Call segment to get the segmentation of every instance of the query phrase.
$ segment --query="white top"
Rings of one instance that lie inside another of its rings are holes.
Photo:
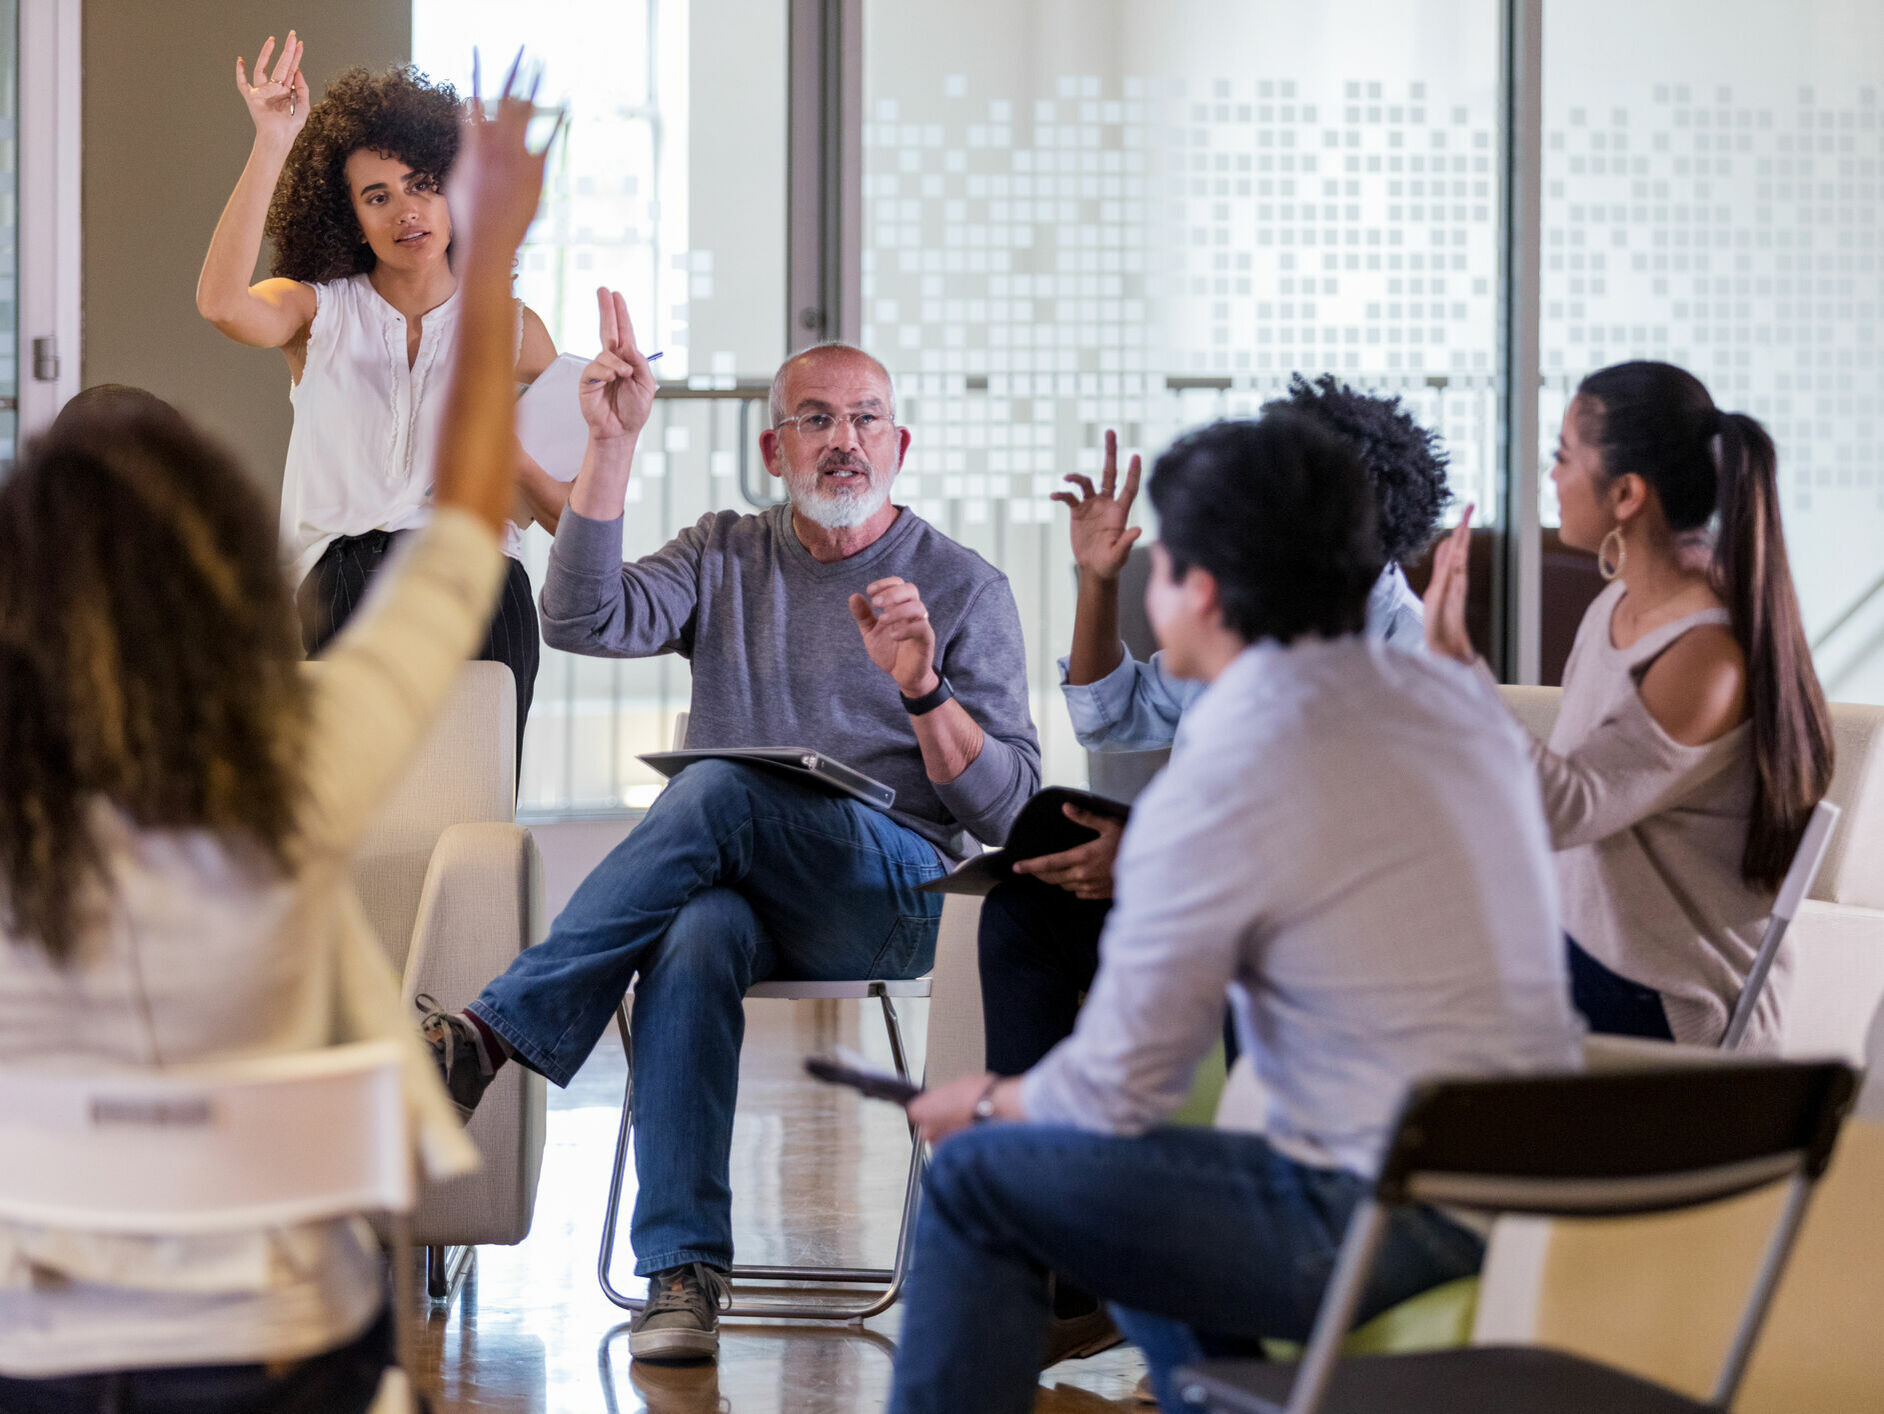
[[[369,600],[333,644],[313,685],[299,872],[288,878],[208,832],[142,832],[108,805],[95,811],[113,896],[104,925],[63,968],[36,945],[0,931],[0,1057],[22,1064],[146,1066],[246,1057],[384,1035],[408,1048],[407,1085],[426,1167],[436,1178],[471,1169],[477,1161],[399,998],[398,983],[361,913],[351,882],[351,851],[392,789],[468,655],[482,637],[504,571],[494,537],[475,517],[454,509],[439,514],[375,581]],[[357,1221],[240,1235],[160,1240],[0,1224],[0,1374],[31,1377],[145,1366],[244,1363],[304,1358],[358,1337],[380,1306],[378,1249]]]
[[[1408,1083],[1433,1074],[1470,1075],[1578,1065],[1581,1028],[1570,1006],[1550,850],[1524,737],[1492,691],[1463,666],[1359,636],[1249,647],[1184,714],[1172,759],[1136,802],[1116,866],[1116,900],[1102,936],[1100,970],[1073,1033],[1025,1078],[1022,1101],[1030,1119],[1116,1134],[1139,1134],[1178,1108],[1221,1025],[1226,989],[1269,1106],[1263,1131],[1277,1150],[1305,1164],[1371,1176]]]
[[[394,531],[421,526],[431,516],[432,472],[460,305],[457,292],[423,316],[418,355],[408,364],[406,318],[376,291],[365,273],[312,285],[318,304],[308,335],[303,372],[289,390],[294,416],[282,485],[281,544],[292,584],[299,585],[333,539],[377,530]],[[521,530],[507,521],[503,549],[512,559],[521,557]]]
[[[1775,892],[1748,883],[1740,872],[1755,796],[1756,772],[1750,726],[1744,722],[1700,747],[1678,743],[1654,720],[1639,692],[1641,678],[1659,655],[1694,627],[1731,624],[1725,609],[1704,610],[1653,630],[1624,650],[1613,646],[1612,617],[1627,588],[1616,580],[1587,609],[1566,665],[1561,705],[1547,746],[1534,743],[1533,752],[1557,857],[1567,932],[1591,955],[1622,977],[1657,990],[1677,1042],[1718,1045],[1761,943],[1774,906]],[[1751,1051],[1776,1049],[1794,961],[1790,939],[1783,944],[1742,1044]]]

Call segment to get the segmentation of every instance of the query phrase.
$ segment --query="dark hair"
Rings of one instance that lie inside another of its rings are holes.
[[[1832,779],[1834,746],[1829,711],[1815,672],[1791,577],[1781,521],[1774,443],[1761,424],[1746,414],[1721,412],[1695,376],[1666,363],[1631,361],[1590,374],[1578,388],[1580,433],[1599,450],[1604,476],[1640,475],[1653,489],[1671,531],[1678,535],[1705,530],[1718,513],[1712,568],[1715,587],[1728,607],[1734,636],[1746,658],[1749,714],[1756,769],[1755,800],[1740,871],[1748,882],[1776,889],[1783,879],[1807,821]]]
[[[1292,407],[1315,418],[1355,448],[1373,484],[1378,508],[1378,527],[1386,560],[1403,564],[1418,558],[1432,542],[1441,514],[1452,499],[1447,476],[1449,457],[1440,438],[1417,422],[1402,406],[1399,398],[1367,395],[1325,373],[1312,382],[1298,372],[1292,377],[1286,397],[1268,405]]]
[[[1384,566],[1376,525],[1375,497],[1355,449],[1316,419],[1287,407],[1273,407],[1255,421],[1224,421],[1184,435],[1157,460],[1148,489],[1175,576],[1199,566],[1216,578],[1225,624],[1248,643],[1270,638],[1286,643],[1308,634],[1332,637],[1362,630],[1368,594]]]
[[[276,562],[274,517],[233,461],[162,400],[122,390],[93,397],[30,447],[0,491],[0,914],[10,932],[38,941],[56,960],[69,960],[89,927],[106,880],[89,813],[98,803],[114,806],[141,829],[211,829],[286,869],[299,797],[306,702],[290,594]]]
[[[376,260],[355,214],[345,171],[347,160],[355,151],[368,150],[403,161],[410,169],[443,183],[456,157],[461,137],[462,113],[456,91],[448,84],[434,83],[410,65],[376,75],[356,66],[333,79],[296,139],[275,190],[264,230],[274,246],[274,275],[306,282],[328,282],[371,270]]]
[[[145,416],[182,423],[181,415],[175,407],[155,394],[136,386],[114,383],[102,383],[87,387],[68,400],[57,414],[49,430],[56,435],[84,425],[99,416],[128,417]]]

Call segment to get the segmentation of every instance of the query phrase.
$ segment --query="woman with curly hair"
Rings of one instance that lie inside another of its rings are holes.
[[[213,236],[197,288],[198,312],[239,344],[280,349],[287,360],[295,415],[283,479],[280,540],[299,608],[305,651],[320,652],[360,602],[365,587],[398,538],[425,523],[432,511],[431,469],[440,431],[445,376],[461,318],[451,219],[440,189],[457,155],[464,113],[455,91],[406,67],[375,75],[357,67],[338,76],[313,107],[301,68],[304,46],[292,30],[277,57],[272,36],[261,49],[251,85],[244,61],[236,59],[236,81],[256,130],[250,156]],[[519,755],[537,669],[540,639],[529,578],[521,563],[521,528],[536,520],[553,531],[568,491],[520,453],[519,495],[503,537],[509,576],[480,657],[508,664],[516,680]],[[557,355],[542,319],[518,302],[514,378],[532,382]],[[274,244],[274,277],[250,284],[265,233]]]
[[[408,1049],[407,1090],[435,1178],[467,1170],[476,1159],[399,1003],[399,987],[352,894],[349,859],[481,637],[505,576],[501,533],[514,498],[511,263],[539,198],[543,161],[523,143],[530,105],[514,99],[466,138],[460,230],[462,322],[442,379],[434,514],[379,576],[374,605],[333,641],[319,675],[306,674],[270,511],[240,467],[165,403],[131,389],[104,389],[77,400],[0,485],[0,1060],[10,1065],[161,1068],[316,1049],[340,1040],[383,1036]],[[388,1356],[388,1326],[377,1245],[359,1223],[345,1221],[166,1240],[0,1221],[0,1408],[9,1411],[365,1411]]]

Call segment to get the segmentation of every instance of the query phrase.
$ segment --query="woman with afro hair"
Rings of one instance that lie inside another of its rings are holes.
[[[375,75],[357,67],[338,76],[314,106],[302,70],[303,44],[292,30],[277,56],[272,36],[260,50],[252,78],[238,56],[235,80],[256,130],[248,161],[214,232],[197,288],[197,309],[221,332],[243,345],[281,349],[289,367],[294,421],[282,484],[281,549],[296,595],[305,652],[318,653],[343,626],[392,548],[432,515],[432,465],[460,311],[450,215],[441,187],[459,151],[465,112],[454,90],[406,67]],[[536,520],[553,531],[568,492],[517,448],[520,491],[504,536],[508,580],[479,657],[508,664],[516,680],[518,751],[538,669],[539,631],[529,578],[521,562],[521,529]],[[541,318],[517,301],[515,382],[529,384],[557,354]],[[265,233],[274,245],[273,278],[250,284]]]

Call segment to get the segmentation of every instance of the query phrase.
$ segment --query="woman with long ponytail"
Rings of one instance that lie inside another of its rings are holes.
[[[1698,378],[1668,363],[1630,362],[1589,374],[1566,411],[1552,475],[1559,493],[1565,543],[1595,552],[1608,585],[1587,610],[1566,668],[1562,707],[1549,741],[1532,749],[1558,860],[1575,1002],[1596,1031],[1718,1043],[1763,935],[1777,890],[1813,809],[1832,779],[1833,745],[1829,712],[1811,663],[1782,535],[1774,442],[1755,418],[1718,409]],[[1467,524],[1440,547],[1426,601],[1427,634],[1433,651],[1473,662],[1463,620]],[[1783,951],[1747,1034],[1749,1046],[1776,1044],[1791,964]]]

